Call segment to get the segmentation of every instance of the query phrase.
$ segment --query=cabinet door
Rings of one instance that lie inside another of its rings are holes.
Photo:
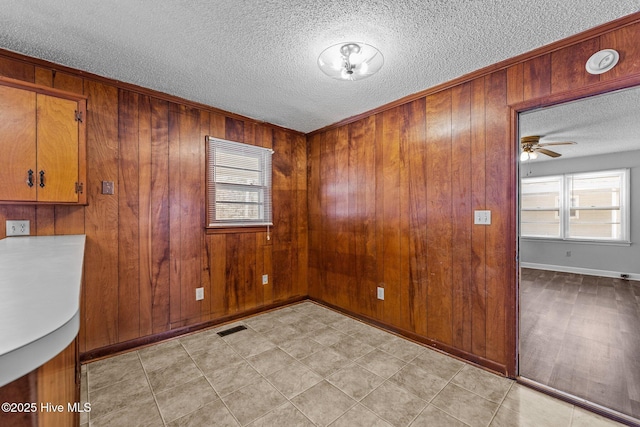
[[[75,115],[79,104],[75,101],[46,95],[38,93],[37,98],[37,168],[36,181],[38,194],[37,199],[41,202],[78,202],[78,197],[75,186],[78,181],[78,123]]]
[[[0,86],[0,200],[36,201],[36,92],[24,90],[6,86]],[[29,185],[29,171],[31,171],[33,186]]]

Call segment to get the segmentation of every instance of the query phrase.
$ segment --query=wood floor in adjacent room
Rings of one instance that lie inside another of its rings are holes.
[[[640,282],[617,279],[522,268],[520,289],[520,375],[551,387],[640,419]]]

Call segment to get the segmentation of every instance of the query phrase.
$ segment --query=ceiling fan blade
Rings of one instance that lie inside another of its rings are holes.
[[[542,148],[538,148],[534,151],[544,154],[553,158],[556,158],[561,156],[561,154],[553,151]]]
[[[573,141],[564,141],[560,142],[556,142],[542,143],[536,144],[541,147],[548,146],[568,145],[576,145],[577,143]]]

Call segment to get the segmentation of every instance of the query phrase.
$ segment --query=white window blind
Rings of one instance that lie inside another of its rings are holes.
[[[521,236],[526,237],[551,238],[569,240],[629,242],[629,169],[620,169],[607,171],[568,174],[535,178],[523,178],[521,182]]]
[[[239,143],[211,137],[207,137],[208,159],[208,176],[207,180],[208,204],[208,227],[227,227],[272,225],[271,181],[272,177],[272,150],[247,144]]]

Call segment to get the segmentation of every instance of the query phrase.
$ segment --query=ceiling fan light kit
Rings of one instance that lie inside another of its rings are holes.
[[[329,47],[322,52],[318,58],[318,66],[327,76],[340,80],[360,80],[368,77],[374,74],[380,70],[385,62],[382,54],[378,49],[371,45],[360,42],[342,42]]]
[[[537,135],[532,136],[527,136],[521,137],[521,149],[520,160],[523,162],[529,160],[533,160],[538,158],[538,153],[544,154],[553,158],[561,157],[561,154],[543,147],[549,146],[568,145],[575,145],[577,142],[569,141],[543,143],[539,143],[541,136]]]
[[[612,49],[605,49],[597,52],[592,55],[587,61],[585,67],[587,71],[591,74],[597,75],[602,74],[610,70],[616,66],[619,60],[619,54],[616,50]]]

